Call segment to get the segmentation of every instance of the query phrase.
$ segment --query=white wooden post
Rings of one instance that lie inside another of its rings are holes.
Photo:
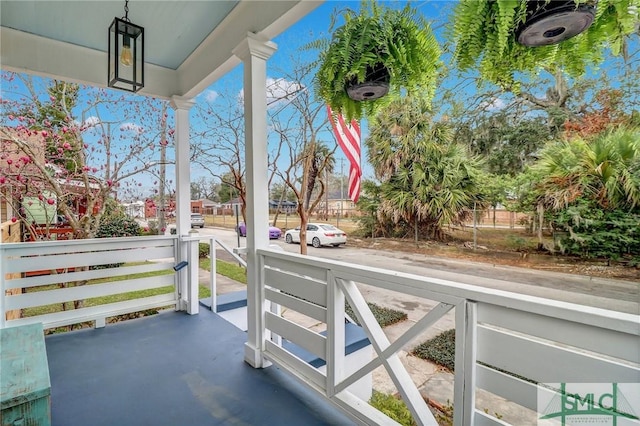
[[[455,345],[456,349],[455,358],[454,397],[454,426],[470,426],[474,425],[475,403],[476,373],[477,325],[477,303],[466,300],[456,305],[455,318]]]
[[[190,221],[190,171],[189,110],[195,103],[192,99],[178,96],[172,96],[170,105],[175,111],[176,129],[175,133],[176,179],[176,232],[178,236],[187,236],[191,228]],[[187,271],[178,272],[180,278],[186,278],[187,282],[182,282],[182,298],[190,294],[189,288],[194,279],[197,286],[198,274],[198,266],[196,261],[195,264],[190,264]],[[176,263],[186,261],[188,257],[188,243],[180,241]],[[193,307],[192,303],[188,305],[179,300],[179,309],[191,312]]]
[[[335,385],[344,378],[345,374],[345,298],[344,294],[337,284],[333,273],[330,269],[327,274],[327,356],[326,360],[327,372],[327,381],[326,388],[327,396],[331,398],[336,394]]]
[[[187,312],[191,315],[199,314],[199,240],[192,240],[187,243],[188,251],[188,260],[189,264],[187,270],[188,277],[187,284],[188,282],[187,301]],[[195,230],[190,231],[190,236],[197,237],[199,233]]]
[[[232,51],[244,63],[244,103],[245,125],[245,155],[247,198],[247,235],[246,239],[247,253],[247,290],[248,340],[245,347],[245,361],[257,369],[266,366],[262,356],[265,343],[265,313],[266,307],[263,281],[256,249],[268,247],[268,165],[267,138],[266,61],[276,50],[276,44],[249,32],[247,38]]]
[[[209,240],[210,248],[210,282],[211,304],[211,310],[217,314],[217,247],[217,243],[215,237],[213,237]]]
[[[6,277],[4,271],[3,273],[5,262],[6,262],[4,253],[0,251],[0,328],[6,328],[6,314],[4,306],[5,302],[6,293],[5,286],[6,286],[5,281]]]

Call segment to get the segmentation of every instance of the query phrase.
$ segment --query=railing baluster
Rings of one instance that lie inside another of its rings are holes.
[[[199,240],[194,240],[187,242],[188,248],[188,260],[190,267],[186,269],[188,277],[187,282],[188,289],[187,293],[188,297],[187,302],[187,313],[193,315],[198,314],[199,310]]]
[[[211,310],[217,313],[217,259],[216,238],[212,236],[209,241],[210,257],[210,282],[211,304]]]
[[[336,384],[342,380],[345,374],[345,316],[344,311],[345,301],[345,297],[337,283],[334,275],[330,269],[327,274],[327,355],[326,359],[327,365],[327,381],[326,388],[327,396],[331,398],[336,394]]]
[[[475,404],[476,372],[477,318],[477,306],[475,302],[465,300],[457,305],[455,313],[456,327],[455,345],[456,349],[455,358],[454,403],[454,426],[470,426],[474,424]]]

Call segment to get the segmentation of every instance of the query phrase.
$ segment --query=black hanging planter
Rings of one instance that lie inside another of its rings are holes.
[[[366,78],[364,82],[358,83],[355,77],[353,79],[346,83],[345,87],[349,98],[355,101],[362,101],[379,99],[387,94],[389,90],[390,75],[388,70],[381,62],[372,67],[367,66]]]
[[[591,4],[577,4],[574,0],[557,1],[531,0],[527,2],[527,14],[525,22],[516,30],[517,41],[524,46],[535,47],[556,44],[575,36],[587,30],[594,20],[595,16],[595,6]]]

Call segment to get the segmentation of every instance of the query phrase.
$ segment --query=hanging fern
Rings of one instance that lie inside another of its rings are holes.
[[[349,119],[373,115],[382,107],[405,91],[409,93],[416,91],[426,94],[431,99],[434,95],[440,60],[441,49],[428,23],[409,5],[400,10],[388,8],[373,2],[363,1],[360,13],[349,9],[342,12],[344,24],[335,31],[330,42],[320,41],[309,44],[307,48],[320,48],[319,67],[315,82],[316,93],[327,102],[336,113],[342,113]],[[354,77],[358,83],[364,83],[368,67],[372,68],[381,63],[389,70],[390,78],[389,95],[376,100],[358,102],[349,98],[344,85]]]
[[[519,72],[534,73],[545,67],[560,67],[571,76],[576,77],[583,75],[588,66],[598,66],[603,60],[605,47],[615,55],[619,55],[623,52],[625,41],[628,37],[638,32],[640,0],[598,0],[593,24],[583,33],[558,44],[531,48],[519,44],[516,40],[515,31],[526,19],[527,0],[460,0],[452,15],[452,23],[449,27],[449,34],[456,44],[454,55],[455,62],[461,70],[478,69],[483,80],[489,81],[506,89],[517,91],[519,86],[513,74]],[[576,4],[583,3],[593,3],[593,0],[576,0]]]

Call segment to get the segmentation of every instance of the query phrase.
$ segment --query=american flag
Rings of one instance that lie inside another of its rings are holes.
[[[350,163],[349,181],[348,192],[349,197],[354,203],[358,201],[360,190],[360,183],[362,174],[360,161],[361,153],[360,144],[361,136],[359,124],[356,120],[352,120],[350,124],[346,122],[344,116],[340,114],[334,114],[329,105],[327,107],[329,118],[333,128],[336,139]]]

